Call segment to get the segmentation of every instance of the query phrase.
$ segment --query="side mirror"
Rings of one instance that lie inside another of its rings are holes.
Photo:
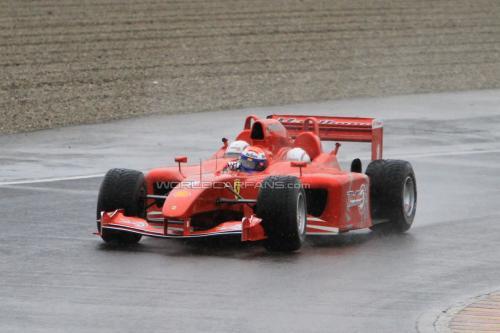
[[[186,156],[179,156],[175,157],[175,162],[180,164],[181,163],[187,163],[188,160]]]
[[[307,166],[307,162],[303,161],[291,161],[290,165],[293,167],[299,167],[300,177],[302,177],[302,168]]]
[[[184,177],[184,176],[181,169],[181,163],[187,163],[188,160],[186,156],[178,156],[176,157],[175,158],[175,162],[178,163],[178,169],[180,174]]]
[[[294,167],[298,167],[300,168],[305,167],[307,166],[307,162],[303,161],[291,161],[291,166]]]

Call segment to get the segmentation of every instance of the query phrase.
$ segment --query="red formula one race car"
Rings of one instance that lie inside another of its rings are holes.
[[[176,157],[176,166],[151,170],[146,175],[138,171],[123,169],[111,169],[105,176],[100,189],[97,207],[97,223],[98,233],[104,241],[129,244],[138,242],[143,235],[164,238],[190,238],[234,234],[241,235],[241,241],[262,241],[270,251],[294,251],[299,249],[307,235],[332,235],[362,228],[380,229],[403,232],[409,229],[415,216],[417,198],[416,181],[412,166],[404,160],[382,160],[383,127],[381,122],[375,119],[314,116],[273,115],[263,119],[253,116],[247,117],[244,128],[232,143],[223,138],[223,144],[210,159],[195,165],[187,165],[187,157]],[[363,174],[360,159],[352,161],[350,172],[341,170],[337,157],[339,141],[372,142],[372,161]],[[337,142],[333,151],[323,151],[321,140]]]

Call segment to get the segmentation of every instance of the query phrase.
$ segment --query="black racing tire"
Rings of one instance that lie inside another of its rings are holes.
[[[368,166],[366,172],[370,180],[370,201],[372,218],[375,224],[370,228],[375,231],[390,232],[397,232],[401,233],[409,230],[412,225],[416,213],[417,197],[417,187],[415,174],[410,163],[402,160],[389,160],[376,160],[371,162]]]
[[[262,219],[262,224],[268,238],[264,242],[265,247],[270,251],[287,252],[292,252],[300,249],[305,239],[307,223],[307,206],[306,195],[300,181],[297,177],[289,176],[270,176],[264,180],[258,194],[256,212],[257,216]]]
[[[134,244],[140,241],[142,235],[132,233],[124,231],[112,230],[101,230],[100,225],[101,211],[109,212],[118,209],[124,209],[124,214],[127,216],[146,218],[146,195],[147,193],[145,179],[143,173],[138,171],[126,169],[120,169],[117,168],[108,170],[101,184],[98,197],[96,214],[97,216],[97,229],[101,232],[101,236],[104,241],[108,243]]]

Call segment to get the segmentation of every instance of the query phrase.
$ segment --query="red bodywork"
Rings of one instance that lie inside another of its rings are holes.
[[[322,151],[321,141],[339,141],[372,142],[372,160],[382,158],[383,127],[380,121],[370,118],[357,118],[285,115],[273,115],[263,119],[253,116],[247,117],[244,128],[236,138],[265,150],[270,162],[266,170],[256,173],[248,173],[228,170],[227,164],[235,158],[224,158],[227,142],[209,159],[197,165],[181,165],[187,160],[181,157],[176,159],[178,166],[151,170],[146,175],[148,198],[147,219],[125,216],[122,210],[102,213],[101,227],[132,232],[149,236],[170,238],[201,237],[225,234],[241,234],[242,241],[254,241],[267,238],[260,219],[256,216],[251,201],[257,199],[259,186],[266,177],[273,175],[293,175],[299,178],[306,191],[308,211],[307,235],[330,235],[371,226],[369,195],[369,180],[366,174],[341,170],[336,155],[338,148],[330,152]],[[310,163],[286,161],[286,153],[295,146],[304,149],[312,159]],[[248,203],[234,203],[235,199],[249,200]]]

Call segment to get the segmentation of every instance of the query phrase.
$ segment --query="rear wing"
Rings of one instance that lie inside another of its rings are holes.
[[[371,142],[372,146],[372,160],[381,159],[383,150],[383,122],[374,118],[342,117],[315,116],[297,115],[271,115],[266,118],[278,120],[287,130],[289,135],[293,138],[297,137],[301,133],[307,131],[311,131],[317,134],[321,141],[338,141],[361,142]]]

